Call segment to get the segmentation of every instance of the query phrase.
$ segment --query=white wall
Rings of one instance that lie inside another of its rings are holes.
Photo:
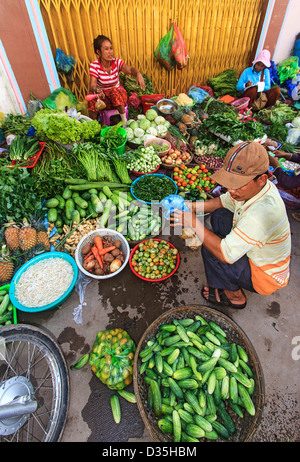
[[[283,60],[288,58],[293,55],[293,51],[296,37],[300,32],[300,0],[290,0],[284,21],[278,40],[273,57],[273,59],[276,64]]]
[[[1,60],[0,61],[0,112],[3,112],[5,115],[11,112],[15,114],[21,113],[21,111],[17,101],[6,73],[5,69]]]

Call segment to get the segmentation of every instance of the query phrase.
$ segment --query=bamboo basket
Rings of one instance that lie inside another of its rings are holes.
[[[171,436],[164,433],[158,427],[158,419],[148,405],[148,389],[149,385],[144,381],[143,376],[139,373],[139,369],[142,363],[139,357],[139,353],[144,349],[148,340],[152,338],[158,333],[158,329],[161,324],[167,324],[172,323],[173,319],[181,319],[193,317],[196,315],[200,315],[208,321],[214,321],[226,332],[228,341],[241,345],[247,353],[249,358],[248,364],[253,371],[255,383],[255,388],[252,399],[256,409],[255,416],[251,416],[244,409],[244,417],[240,418],[233,412],[229,406],[227,410],[234,421],[236,428],[235,434],[230,436],[228,440],[219,439],[215,441],[234,442],[247,442],[251,441],[261,418],[264,404],[264,389],[265,391],[263,372],[259,359],[250,341],[242,329],[226,315],[218,311],[208,307],[200,305],[193,306],[183,306],[168,311],[157,318],[145,331],[137,347],[134,360],[133,378],[134,390],[139,411],[145,425],[152,439],[157,442],[162,442],[171,443],[173,440]],[[213,442],[202,437],[199,442]]]

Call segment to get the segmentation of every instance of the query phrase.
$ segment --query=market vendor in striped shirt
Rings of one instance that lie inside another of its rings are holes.
[[[227,192],[218,197],[205,201],[194,203],[188,212],[177,211],[173,213],[174,225],[193,228],[202,242],[202,254],[207,281],[201,292],[205,300],[216,305],[225,305],[240,309],[245,307],[247,302],[243,289],[267,296],[289,284],[291,244],[290,227],[284,203],[275,185],[268,180],[269,157],[265,148],[256,142],[243,142],[230,149],[225,157],[223,167],[211,176],[216,182],[226,188]],[[211,218],[212,231],[206,228],[202,222],[195,215],[195,210],[212,213]]]
[[[122,59],[114,57],[112,44],[110,39],[103,35],[99,35],[94,41],[94,50],[98,58],[90,64],[90,92],[99,94],[106,106],[106,109],[117,109],[122,119],[126,125],[126,119],[125,108],[127,100],[127,92],[120,83],[119,78],[119,74],[121,71],[126,74],[136,77],[137,83],[144,91],[145,83],[142,74],[135,68],[125,63]],[[92,119],[96,119],[98,112],[95,106],[96,101],[94,98],[88,105],[89,114]]]

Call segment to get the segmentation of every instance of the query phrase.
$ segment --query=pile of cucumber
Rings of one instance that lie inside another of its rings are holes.
[[[63,233],[63,228],[64,224],[71,226],[74,222],[78,224],[83,220],[89,218],[99,218],[99,226],[114,229],[124,235],[129,241],[142,240],[148,236],[157,235],[161,227],[162,222],[159,210],[155,209],[152,210],[150,206],[134,199],[128,190],[128,186],[118,183],[109,183],[105,182],[97,183],[88,183],[83,180],[77,180],[73,179],[65,181],[69,181],[61,195],[58,195],[45,201],[45,206],[47,209],[47,218],[49,222],[54,224],[59,234]]]
[[[0,289],[0,326],[8,325],[14,323],[14,308],[9,296],[9,289],[4,287],[3,287],[1,288]]]
[[[179,319],[173,319],[172,323],[160,325],[157,335],[149,340],[144,348],[139,354],[141,362],[139,373],[143,375],[143,379],[148,386],[148,405],[153,411],[157,419],[158,426],[161,431],[173,437],[174,442],[197,442],[201,439],[214,440],[223,439],[227,440],[238,431],[234,417],[243,418],[246,413],[255,416],[256,411],[253,399],[255,385],[254,374],[249,365],[248,354],[242,346],[228,341],[226,332],[215,322],[206,320],[201,316],[197,315],[193,318]]]

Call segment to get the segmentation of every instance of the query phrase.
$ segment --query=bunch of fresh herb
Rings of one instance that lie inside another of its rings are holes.
[[[6,136],[10,134],[25,136],[30,128],[31,128],[31,121],[26,115],[22,114],[16,114],[10,113],[5,116],[4,122],[0,123],[0,127],[4,134]]]
[[[0,170],[0,180],[1,184],[0,193],[0,223],[4,224],[11,219],[18,221],[22,221],[23,217],[29,219],[34,214],[42,217],[44,215],[42,202],[37,191],[35,178],[28,173],[27,169],[21,168],[12,168],[2,167]]]

